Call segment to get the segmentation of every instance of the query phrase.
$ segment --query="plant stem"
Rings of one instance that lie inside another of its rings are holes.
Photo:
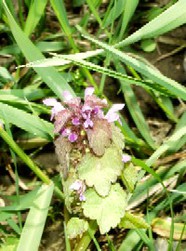
[[[23,151],[15,142],[1,126],[0,127],[0,135],[4,140],[18,156],[26,163],[29,167],[44,183],[49,184],[51,183],[51,181],[39,168],[39,167],[34,164],[34,163]]]
[[[48,185],[52,182],[47,175],[43,173],[41,169],[30,159],[28,155],[26,155],[24,151],[20,148],[10,136],[3,128],[0,124],[0,135],[3,139],[11,148],[27,165],[36,175],[38,177],[46,184]],[[54,190],[58,196],[59,198],[63,200],[64,198],[63,194],[58,187],[55,186]]]

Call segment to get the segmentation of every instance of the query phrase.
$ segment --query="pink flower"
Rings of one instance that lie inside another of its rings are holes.
[[[123,154],[122,157],[122,162],[126,163],[130,161],[131,160],[131,156],[126,154]]]
[[[61,133],[62,135],[62,136],[66,137],[70,135],[71,131],[69,128],[64,128],[66,129],[63,129]]]
[[[76,126],[81,124],[80,121],[80,119],[76,117],[72,119],[72,124]]]
[[[68,91],[64,91],[63,94],[64,101],[67,102],[73,99],[73,98],[72,94]]]
[[[89,128],[90,126],[92,129],[93,125],[93,121],[89,118],[87,116],[87,118],[84,123],[85,124],[83,124],[85,129]]]
[[[83,181],[77,179],[74,183],[73,182],[69,188],[72,190],[76,191],[79,196],[80,201],[85,201],[86,199],[84,195],[85,189],[86,191],[86,186]]]
[[[76,140],[77,142],[78,136],[76,133],[73,132],[69,134],[68,138],[71,143],[75,142]]]
[[[120,114],[116,113],[124,108],[124,104],[114,104],[109,110],[105,116],[105,120],[106,118],[108,122],[111,123],[119,120],[119,115]]]
[[[45,105],[53,107],[51,113],[51,120],[53,119],[56,114],[65,109],[60,102],[59,102],[54,98],[46,98],[48,99],[44,99],[43,102]]]
[[[85,90],[84,96],[86,99],[87,96],[91,96],[94,92],[94,87],[87,87]]]

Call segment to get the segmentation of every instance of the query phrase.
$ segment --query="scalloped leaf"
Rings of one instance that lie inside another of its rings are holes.
[[[150,227],[148,223],[141,217],[143,216],[137,215],[136,215],[126,212],[124,217],[122,219],[119,225],[120,228],[129,229],[137,229],[141,228],[146,229]]]
[[[87,221],[83,219],[79,219],[78,217],[73,217],[68,221],[67,226],[67,234],[68,238],[72,239],[82,235],[84,232],[88,230],[88,223]]]
[[[105,148],[109,146],[111,142],[111,137],[112,135],[110,125],[107,120],[103,119],[98,119],[94,121],[94,124],[93,129],[89,129],[88,128],[87,133],[89,144],[92,149],[96,155],[101,156],[105,153]]]
[[[95,190],[91,188],[87,190],[85,194],[86,198],[86,201],[82,204],[84,215],[92,220],[96,220],[100,230],[101,234],[104,234],[108,232],[111,228],[115,228],[119,223],[122,217],[124,217],[125,211],[125,207],[126,209],[128,200],[127,198],[127,194],[119,184],[115,184],[111,186],[110,192],[108,196],[103,198],[97,194]]]
[[[112,140],[113,142],[116,146],[117,148],[122,150],[123,149],[125,145],[124,140],[124,136],[121,131],[117,126],[114,125],[116,124],[112,124],[111,128],[112,130]]]
[[[116,182],[117,178],[121,173],[123,166],[121,154],[118,150],[117,148],[112,146],[112,147],[108,148],[105,150],[105,154],[101,157],[97,157],[89,153],[83,158],[78,168],[79,177],[81,180],[85,180],[86,184],[90,187],[94,186],[98,194],[102,196],[106,196],[108,195],[110,190],[111,184],[112,183]]]

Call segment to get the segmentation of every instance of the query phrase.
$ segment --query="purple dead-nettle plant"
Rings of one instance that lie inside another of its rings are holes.
[[[96,220],[102,234],[107,233],[111,228],[115,228],[121,221],[124,222],[125,211],[130,195],[135,183],[134,178],[131,177],[132,173],[136,176],[133,168],[130,163],[131,157],[123,153],[124,145],[124,137],[120,130],[115,124],[116,120],[121,123],[118,112],[124,108],[124,104],[114,104],[109,110],[106,99],[101,99],[94,95],[94,87],[89,87],[85,89],[84,99],[77,97],[73,97],[68,91],[64,91],[62,95],[63,101],[62,103],[53,98],[44,99],[44,104],[51,107],[51,118],[54,122],[55,141],[54,141],[56,153],[61,167],[60,171],[62,178],[63,191],[65,196],[65,204],[72,216],[76,215],[75,226],[72,219],[67,225],[67,232],[69,228],[69,236],[71,236],[70,229],[77,227],[77,213],[81,218],[80,224],[82,226],[82,218],[86,223],[87,219]],[[84,231],[82,228],[79,233],[80,225],[77,230],[77,236]],[[113,220],[107,220],[109,216]]]

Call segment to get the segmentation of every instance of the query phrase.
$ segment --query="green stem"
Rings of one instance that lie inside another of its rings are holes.
[[[23,151],[15,142],[4,129],[0,126],[0,135],[4,140],[18,156],[26,163],[29,167],[44,183],[49,184],[51,183],[51,181],[34,163]]]
[[[91,237],[92,236],[96,233],[97,229],[97,225],[96,221],[91,221],[89,224],[89,230],[86,232],[85,232],[83,236],[79,242],[77,248],[76,246],[75,251],[86,251],[92,239]],[[89,232],[91,231],[91,236],[90,236]]]
[[[29,156],[25,154],[25,153],[15,142],[10,136],[3,128],[0,124],[0,135],[3,139],[11,148],[27,165],[36,175],[38,177],[46,184],[48,185],[52,182],[47,175],[43,173],[41,169],[37,166],[35,164],[29,157]],[[55,186],[54,190],[60,199],[64,200],[64,196],[63,194],[58,187]]]

